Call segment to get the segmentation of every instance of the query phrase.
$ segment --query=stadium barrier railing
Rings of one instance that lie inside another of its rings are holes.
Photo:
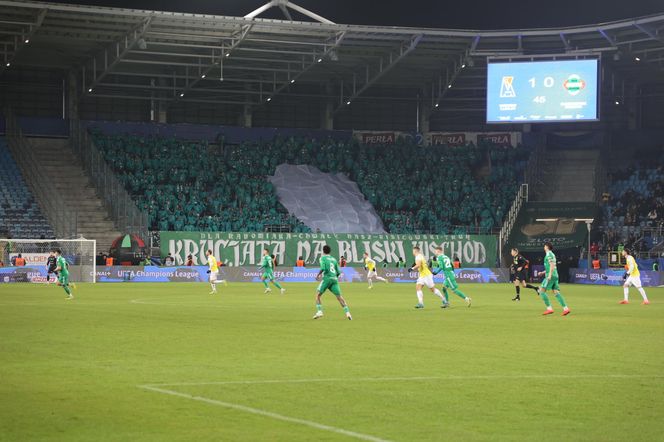
[[[24,136],[17,119],[10,108],[4,108],[6,123],[6,133],[9,149],[44,214],[51,225],[57,238],[75,238],[78,234],[78,213],[67,206],[66,202],[54,186],[51,186],[40,165],[40,159],[36,158],[29,142]]]
[[[71,119],[70,133],[72,148],[80,159],[86,172],[93,182],[99,194],[114,220],[118,229],[124,233],[135,234],[142,238],[147,238],[148,232],[148,221],[147,214],[138,209],[135,203],[106,161],[103,155],[95,145],[87,130],[86,126],[79,120]]]
[[[512,229],[518,217],[520,211],[523,204],[529,200],[529,185],[525,183],[519,187],[519,190],[506,216],[502,227],[499,233],[498,242],[498,250],[499,260],[503,260],[503,248],[507,243]]]

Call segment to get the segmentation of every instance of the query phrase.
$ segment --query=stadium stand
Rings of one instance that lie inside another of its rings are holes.
[[[34,197],[24,181],[19,169],[7,146],[5,138],[0,138],[0,237],[11,238],[53,238],[54,234],[50,225],[43,215]]]
[[[300,164],[311,165],[326,173],[343,173],[358,184],[360,190],[374,207],[390,233],[423,233],[436,232],[467,233],[469,226],[476,231],[488,232],[501,224],[503,216],[514,195],[528,158],[528,151],[522,147],[515,148],[486,144],[457,147],[438,146],[425,150],[415,145],[405,144],[363,146],[354,141],[318,141],[289,138],[216,147],[203,142],[187,141],[164,137],[106,134],[94,129],[93,139],[121,180],[137,201],[140,208],[148,211],[151,228],[156,230],[261,231],[270,226],[282,225],[295,232],[309,231],[308,227],[287,213],[278,201],[274,188],[267,179],[280,164]],[[400,168],[390,167],[400,163]]]
[[[644,250],[655,244],[643,240],[645,230],[661,228],[664,224],[664,165],[664,152],[646,157],[626,168],[613,171],[610,179],[612,183],[604,197],[602,209],[604,234],[603,245],[610,248],[620,243],[632,246],[638,250]]]

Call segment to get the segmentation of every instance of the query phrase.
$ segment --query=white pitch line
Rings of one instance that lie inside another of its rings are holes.
[[[217,385],[248,385],[263,384],[318,383],[349,382],[427,381],[437,380],[444,381],[473,380],[527,379],[615,379],[638,378],[648,378],[653,379],[664,378],[664,375],[616,374],[569,374],[529,375],[453,375],[441,377],[395,377],[373,378],[315,378],[309,379],[255,380],[196,382],[161,383],[141,385],[140,388],[177,386],[194,386]]]
[[[374,442],[391,442],[387,440],[369,435],[343,429],[307,420],[287,416],[267,411],[238,404],[216,400],[200,396],[196,396],[171,390],[154,387],[152,386],[144,385],[139,387],[141,388],[168,395],[184,398],[231,409],[291,423],[299,424],[320,430],[327,431],[363,440]]]

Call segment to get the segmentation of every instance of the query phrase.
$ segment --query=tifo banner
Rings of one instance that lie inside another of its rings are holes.
[[[49,255],[48,253],[21,253],[21,256],[25,259],[27,267],[31,265],[37,266],[46,266]],[[9,253],[10,262],[17,257],[19,253]]]
[[[586,224],[582,221],[575,221],[575,219],[591,219],[596,217],[597,207],[595,203],[545,203],[527,203],[519,214],[511,235],[509,246],[517,248],[522,251],[543,251],[544,242],[552,242],[554,249],[568,249],[585,245],[588,233]]]
[[[575,268],[570,270],[570,282],[574,283],[583,284],[607,285],[618,286],[623,284],[624,269],[603,269],[593,270]],[[643,271],[642,269],[640,276],[641,281],[644,286],[660,286],[664,281],[664,272]]]
[[[434,248],[441,245],[448,256],[459,258],[463,267],[490,267],[495,265],[497,254],[497,241],[494,235],[451,235],[405,234],[401,235],[377,234],[273,233],[254,232],[248,233],[206,232],[180,232],[160,231],[161,254],[163,259],[170,253],[175,260],[176,265],[185,264],[187,256],[192,255],[194,265],[201,265],[207,262],[205,252],[211,249],[215,257],[227,266],[257,265],[260,261],[263,249],[267,249],[276,257],[278,265],[294,266],[298,258],[302,257],[307,265],[317,265],[324,245],[329,245],[332,250],[332,255],[338,258],[345,256],[349,266],[363,266],[363,255],[366,250],[379,265],[384,262],[393,269],[400,258],[408,265],[413,261],[412,246],[419,246],[427,259],[433,257]]]
[[[472,142],[476,145],[483,142],[489,142],[493,144],[516,147],[521,141],[521,132],[498,132],[494,133],[474,132],[456,132],[452,133],[448,132],[430,132],[425,135],[426,145],[440,145],[457,146]]]

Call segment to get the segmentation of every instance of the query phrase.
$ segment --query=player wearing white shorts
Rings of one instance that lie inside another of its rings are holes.
[[[422,287],[425,286],[430,289],[432,293],[439,297],[444,306],[445,301],[442,293],[435,286],[432,273],[424,256],[422,255],[419,247],[415,246],[413,248],[413,255],[415,258],[415,265],[408,270],[411,271],[418,271],[418,278],[416,284],[416,291],[418,303],[415,307],[416,309],[420,309],[424,308]]]
[[[643,299],[642,305],[648,305],[649,301],[641,283],[640,276],[640,272],[637,264],[633,256],[631,256],[629,249],[624,248],[622,252],[623,257],[625,257],[627,270],[624,276],[625,281],[623,285],[624,299],[620,301],[620,304],[629,304],[629,287],[634,286],[640,293]]]
[[[219,273],[218,263],[216,259],[213,255],[211,250],[207,250],[206,253],[209,268],[208,272],[209,276],[209,280],[212,290],[209,295],[216,294],[217,292],[216,283],[222,283],[226,285],[228,283],[222,279],[218,279],[218,271]]]
[[[388,283],[388,280],[382,277],[379,277],[376,270],[376,264],[375,260],[371,259],[368,253],[366,251],[364,254],[364,260],[365,268],[368,272],[367,275],[367,279],[369,286],[368,288],[371,289],[373,288],[373,279],[384,282]]]

